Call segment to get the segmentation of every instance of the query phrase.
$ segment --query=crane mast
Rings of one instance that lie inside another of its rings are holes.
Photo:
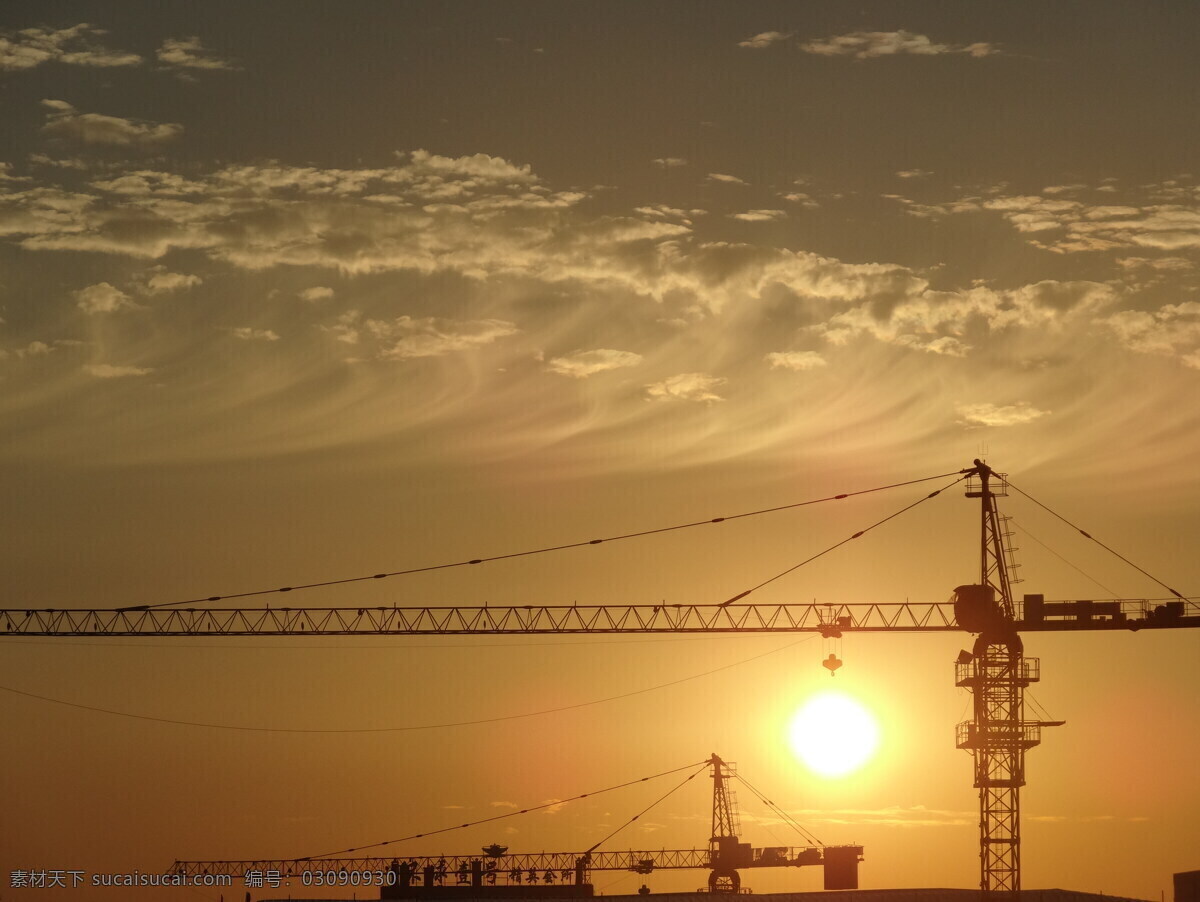
[[[977,497],[981,500],[980,583],[955,589],[956,615],[960,624],[979,633],[971,652],[962,652],[956,663],[956,685],[969,689],[973,696],[973,719],[957,726],[957,746],[970,752],[974,759],[974,785],[979,790],[980,828],[980,888],[985,898],[1020,892],[1020,789],[1025,783],[1024,752],[1040,743],[1040,728],[1061,723],[1024,720],[1024,689],[1039,678],[1039,660],[1023,656],[1023,643],[1016,629],[1009,573],[1009,553],[995,499],[1005,493],[1004,476],[991,470],[986,464],[976,459],[968,483],[967,497]]]
[[[711,757],[713,788],[712,829],[710,840],[712,864],[709,881],[710,891],[717,892],[737,893],[740,889],[740,879],[737,868],[749,863],[749,846],[739,844],[739,826],[734,795],[728,784],[729,777],[734,774],[733,768],[714,753]],[[741,861],[744,856],[746,864]]]

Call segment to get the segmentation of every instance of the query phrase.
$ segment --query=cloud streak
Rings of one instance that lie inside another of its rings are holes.
[[[547,364],[547,371],[579,379],[583,379],[601,372],[637,366],[643,360],[642,355],[633,352],[609,349],[598,349],[586,351],[578,351],[568,355],[551,359]]]
[[[955,44],[937,43],[925,35],[902,30],[890,32],[870,31],[858,31],[802,43],[799,48],[807,53],[825,56],[850,56],[859,60],[904,55],[931,56],[951,54],[964,54],[977,58],[995,55],[1000,51],[993,45],[988,43]]]

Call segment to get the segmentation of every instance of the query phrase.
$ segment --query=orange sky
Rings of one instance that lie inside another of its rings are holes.
[[[965,12],[934,3],[546,3],[540,1],[338,7],[213,3],[185,12],[154,4],[7,3],[0,25],[0,481],[11,527],[1,552],[11,609],[159,603],[487,556],[727,515],[958,470],[982,454],[1016,484],[1184,594],[1200,592],[1196,471],[1200,201],[1194,157],[1195,10],[1102,3]],[[830,685],[824,640],[807,636],[61,640],[1,638],[0,687],[86,706],[210,726],[132,719],[1,692],[7,740],[0,864],[12,869],[156,870],[176,858],[286,857],[365,844],[619,783],[720,753],[826,843],[863,843],[862,887],[976,885],[977,797],[952,727],[970,715],[951,666],[966,635],[848,635],[835,683],[875,711],[884,729],[880,754],[863,772],[834,781],[805,773],[785,746],[786,722],[807,696]],[[1174,872],[1196,868],[1199,635],[1145,632],[1027,636],[1044,676],[1031,693],[1063,726],[1028,755],[1023,883],[1157,899]],[[309,605],[721,602],[909,504],[931,489],[916,487],[633,541],[290,596]],[[754,601],[940,601],[977,574],[977,510],[958,487],[754,594]],[[1016,523],[1023,591],[1059,598],[1158,597],[1165,591],[1017,495],[1001,501]],[[633,792],[449,836],[410,854],[470,851],[495,840],[527,851],[584,849],[655,797]],[[708,840],[706,780],[619,836],[612,847],[690,847]],[[795,842],[742,792],[744,838],[759,846]],[[819,888],[820,871],[747,876],[755,890]],[[635,891],[637,875],[596,874],[604,892]],[[651,877],[654,890],[703,884],[691,873]],[[76,889],[78,902],[160,897]]]

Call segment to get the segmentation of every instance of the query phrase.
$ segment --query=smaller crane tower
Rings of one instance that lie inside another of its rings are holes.
[[[740,889],[740,879],[737,868],[751,866],[752,853],[750,845],[739,843],[740,825],[738,821],[735,795],[728,785],[728,779],[736,775],[735,766],[725,762],[714,752],[708,761],[712,765],[713,791],[712,830],[710,841],[711,870],[708,883],[710,892],[737,893]]]

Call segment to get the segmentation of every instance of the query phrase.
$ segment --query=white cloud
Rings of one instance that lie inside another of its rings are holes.
[[[776,31],[766,31],[758,34],[739,42],[737,46],[745,48],[756,49],[760,49],[765,48],[791,37],[791,33],[784,33]]]
[[[768,353],[764,359],[774,368],[780,368],[795,371],[807,371],[827,366],[827,362],[819,353],[812,351],[792,351],[788,352],[776,352]]]
[[[667,157],[663,158],[655,158],[652,162],[656,165],[665,169],[682,167],[687,165],[688,161],[684,158],[672,157]]]
[[[280,336],[272,330],[256,329],[252,327],[234,327],[230,331],[233,336],[238,339],[248,341],[263,341],[272,342],[280,340]]]
[[[0,162],[0,183],[18,183],[31,181],[30,179],[22,177],[17,177],[12,175],[12,164],[7,162]]]
[[[548,363],[546,369],[551,372],[580,379],[605,371],[635,366],[643,360],[642,356],[633,352],[609,349],[597,349],[585,351],[578,351],[564,356],[551,359]]]
[[[932,171],[920,169],[911,169],[907,170],[901,170],[896,172],[897,176],[903,179],[922,179],[927,178],[933,174]]]
[[[130,297],[121,290],[106,282],[102,282],[84,288],[74,292],[78,308],[88,314],[112,313],[124,309],[136,309],[138,305],[134,303]]]
[[[784,210],[770,209],[761,209],[759,210],[752,210],[733,214],[729,214],[730,218],[736,219],[741,221],[754,222],[775,221],[787,218],[787,214]]]
[[[826,56],[851,56],[861,59],[901,55],[936,55],[965,53],[975,58],[993,55],[999,52],[993,45],[985,43],[975,43],[964,45],[935,43],[924,35],[901,30],[892,32],[854,32],[805,43],[799,46],[806,52]]]
[[[142,63],[142,58],[135,54],[111,50],[93,40],[108,33],[85,22],[65,29],[28,28],[15,32],[0,32],[0,71],[16,71],[30,69],[47,62],[53,62],[97,68],[136,66]]]
[[[175,139],[184,131],[180,124],[143,122],[95,113],[80,113],[70,104],[63,100],[42,100],[42,105],[50,110],[42,131],[50,136],[91,144],[131,147],[145,147],[158,145]]]
[[[107,379],[112,378],[121,378],[146,375],[152,373],[154,369],[134,366],[118,366],[106,364],[92,364],[84,366],[84,370],[94,377]]]
[[[1126,269],[1148,268],[1164,272],[1180,272],[1194,270],[1197,266],[1193,261],[1180,257],[1167,256],[1157,258],[1135,257],[1124,257],[1117,260],[1118,264]]]
[[[56,349],[42,341],[34,340],[24,347],[16,349],[12,353],[19,359],[34,357],[45,356]],[[0,357],[7,356],[6,352],[0,351]]]
[[[408,359],[438,356],[482,347],[519,331],[513,323],[494,319],[466,321],[430,317],[416,318],[404,315],[391,320],[348,318],[344,314],[332,329],[338,340],[352,344],[365,337],[374,342],[377,349],[376,356],[387,359]]]
[[[195,248],[240,267],[257,269],[281,264],[326,266],[352,272],[392,269],[455,269],[476,278],[491,269],[508,268],[545,240],[555,212],[569,209],[585,197],[581,192],[551,192],[525,167],[481,154],[454,159],[417,151],[401,166],[360,170],[323,170],[310,167],[230,166],[199,178],[185,179],[173,174],[143,170],[94,183],[101,191],[121,194],[120,204],[106,196],[42,188],[0,194],[0,235],[24,233],[24,247],[45,250],[79,250],[157,258],[174,248]],[[683,232],[687,227],[625,223],[626,235],[620,236],[614,219],[609,240],[628,241]],[[70,104],[51,102],[57,113],[70,115]]]
[[[146,290],[151,294],[160,294],[172,292],[194,287],[202,283],[202,278],[193,274],[183,274],[161,270],[153,273],[146,282]]]
[[[1070,194],[1077,193],[1087,188],[1087,185],[1078,183],[1072,183],[1074,184],[1047,186],[1042,189],[1042,193],[1051,195]]]
[[[325,286],[313,286],[300,292],[299,297],[305,301],[314,302],[332,299],[334,295],[333,289]]]
[[[29,162],[36,165],[81,171],[87,171],[92,164],[80,158],[67,158],[57,159],[41,153],[31,153],[27,158]]]
[[[1020,402],[1014,405],[1000,406],[990,403],[964,404],[958,406],[957,412],[963,425],[974,426],[1004,427],[1028,423],[1048,414],[1048,411],[1038,409],[1025,402]]]
[[[1187,367],[1200,369],[1200,303],[1188,301],[1177,304],[1167,304],[1154,311],[1126,310],[1117,312],[1101,321],[1127,348],[1140,353],[1178,357]]]
[[[156,53],[158,61],[173,69],[192,70],[235,70],[239,68],[232,61],[219,57],[212,50],[205,48],[198,37],[193,36],[185,38],[166,38]]]
[[[740,178],[734,175],[719,173],[709,173],[706,180],[729,184],[733,184],[745,186],[749,184]]]
[[[811,195],[799,192],[791,192],[780,196],[789,202],[797,204],[806,209],[818,209],[820,205]]]
[[[689,211],[662,204],[655,204],[646,206],[637,207],[634,211],[653,219],[674,219],[686,224],[690,224],[692,220],[688,217],[695,215],[698,211]]]
[[[149,170],[139,170],[110,178],[92,180],[91,186],[105,192],[119,195],[145,197],[154,196],[160,197],[198,195],[206,193],[209,187],[200,182],[182,177],[176,174]]]
[[[646,386],[647,396],[653,399],[673,399],[706,402],[725,400],[713,391],[714,388],[724,383],[725,379],[701,373],[684,373],[669,377],[664,381]]]
[[[1165,192],[1173,197],[1173,202],[1136,205],[1111,203],[1091,204],[1062,196],[1080,186],[1051,186],[1045,190],[1051,196],[993,193],[989,196],[968,195],[953,201],[937,204],[922,204],[897,195],[887,196],[903,204],[910,215],[926,218],[965,213],[992,212],[999,214],[1034,246],[1058,253],[1088,252],[1127,248],[1148,248],[1172,251],[1200,248],[1200,199],[1164,183],[1143,187],[1153,193]]]
[[[339,315],[334,323],[320,326],[321,330],[333,336],[337,341],[347,344],[357,344],[360,338],[360,328],[363,320],[359,310],[351,309]]]
[[[1029,329],[1048,336],[1070,327],[1085,329],[1100,312],[1116,303],[1118,295],[1110,285],[1094,282],[1047,280],[1003,291],[980,285],[967,290],[931,291],[926,283],[909,282],[889,298],[878,286],[866,297],[876,299],[861,301],[809,328],[834,345],[843,345],[856,336],[869,335],[882,342],[941,355],[963,357],[971,351],[973,337],[983,342],[1007,329]]]

